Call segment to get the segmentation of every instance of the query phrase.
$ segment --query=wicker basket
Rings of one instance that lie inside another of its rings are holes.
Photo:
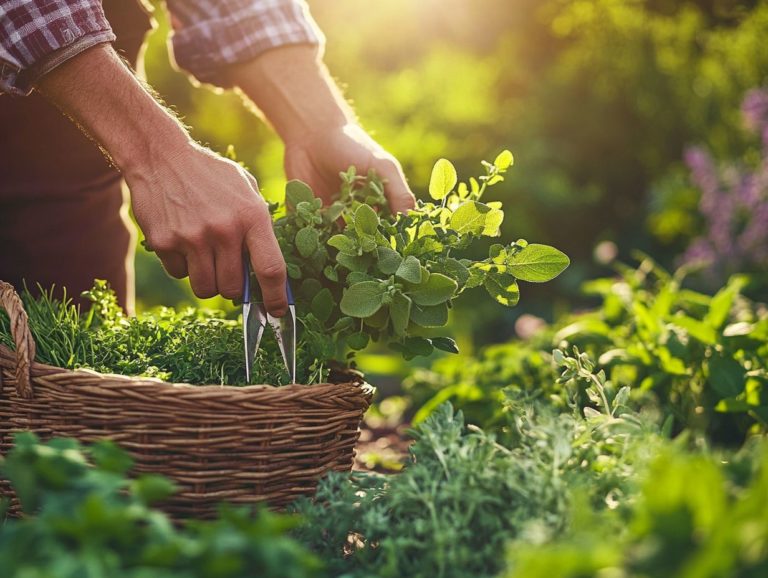
[[[34,362],[35,345],[20,298],[9,284],[0,281],[0,306],[9,314],[16,352],[0,345],[0,453],[5,454],[11,448],[13,432],[33,431],[45,439],[55,436],[69,436],[87,443],[104,437],[116,441],[134,457],[136,472],[162,474],[174,480],[181,490],[162,507],[174,517],[211,517],[218,502],[246,503],[265,502],[277,508],[314,491],[319,478],[328,471],[350,471],[361,418],[371,402],[372,389],[359,379],[336,383],[276,387],[265,385],[239,387],[172,384],[157,380],[69,370]],[[12,514],[18,507],[9,484],[0,479],[0,494],[12,498]]]

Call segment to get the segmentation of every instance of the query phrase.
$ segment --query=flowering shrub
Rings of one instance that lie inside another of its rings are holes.
[[[754,89],[747,94],[742,105],[742,114],[745,126],[748,130],[761,136],[761,149],[757,162],[751,162],[747,159],[733,163],[717,163],[705,149],[697,147],[689,149],[686,153],[685,160],[690,169],[693,183],[701,192],[699,207],[706,226],[703,234],[693,240],[683,256],[683,263],[705,263],[709,268],[711,278],[719,278],[739,270],[757,270],[768,266],[768,89]]]

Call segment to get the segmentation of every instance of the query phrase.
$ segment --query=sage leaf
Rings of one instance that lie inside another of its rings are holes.
[[[486,277],[484,285],[489,294],[499,303],[506,306],[511,307],[518,303],[520,296],[518,285],[514,278],[507,275],[492,273]]]
[[[392,321],[392,325],[396,335],[405,336],[411,313],[412,302],[410,298],[400,293],[398,293],[393,296],[392,302],[390,305],[390,316]]]
[[[369,337],[367,333],[361,332],[357,332],[347,337],[347,344],[351,349],[356,350],[362,350],[368,345],[369,341]]]
[[[483,226],[482,235],[486,236],[495,237],[501,235],[500,228],[504,218],[504,214],[502,210],[498,209],[491,209],[485,217],[484,228]]]
[[[415,284],[421,283],[422,279],[422,269],[420,261],[415,256],[407,256],[402,262],[396,272],[397,277],[405,281]]]
[[[437,349],[450,353],[458,354],[459,350],[458,346],[455,340],[451,338],[447,337],[435,337],[431,339],[431,341],[433,346]]]
[[[316,229],[309,227],[305,227],[297,232],[295,240],[297,249],[302,256],[306,258],[313,254],[318,249],[319,243],[319,233]]]
[[[378,259],[377,265],[379,270],[386,275],[392,275],[397,271],[403,261],[402,258],[398,252],[388,247],[378,247],[377,251]]]
[[[324,323],[329,319],[333,311],[335,304],[331,291],[327,288],[324,288],[317,293],[311,301],[311,312],[318,320]]]
[[[552,280],[568,267],[570,260],[564,253],[550,246],[537,244],[530,244],[516,253],[510,254],[507,260],[507,272],[520,280],[531,282],[546,282]]]
[[[335,234],[327,242],[328,245],[335,248],[341,252],[350,255],[357,255],[357,246],[353,239],[343,234]]]
[[[442,274],[436,273],[427,275],[427,279],[407,292],[415,304],[424,306],[437,305],[446,302],[454,296],[458,288],[456,281]]]
[[[358,234],[363,235],[375,236],[380,222],[379,218],[373,208],[365,204],[361,204],[354,213],[354,227]]]
[[[431,306],[414,305],[410,314],[410,318],[412,322],[422,327],[441,327],[446,325],[448,321],[448,308],[446,302],[442,304]]]
[[[493,164],[500,171],[505,171],[514,164],[514,159],[513,155],[510,151],[505,149],[500,153],[496,157]]]
[[[441,200],[449,194],[455,186],[458,180],[456,170],[453,164],[446,159],[442,158],[437,161],[433,167],[429,184],[429,193],[432,198],[436,200]]]
[[[380,282],[374,281],[365,281],[351,286],[345,291],[340,303],[341,311],[346,315],[357,318],[366,318],[375,314],[383,305],[386,286]]]
[[[457,208],[451,217],[450,222],[450,227],[459,234],[482,234],[486,226],[486,218],[491,209],[486,205],[477,201],[467,201]]]
[[[305,183],[299,180],[291,180],[286,185],[286,205],[289,210],[294,210],[298,207],[299,203],[305,202],[312,203],[315,198],[311,188]]]

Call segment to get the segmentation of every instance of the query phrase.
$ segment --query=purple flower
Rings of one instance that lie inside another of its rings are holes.
[[[742,104],[741,110],[745,125],[751,131],[758,133],[768,126],[768,89],[753,89],[747,93]]]
[[[737,270],[768,267],[768,89],[754,89],[747,94],[742,105],[742,112],[746,126],[751,130],[762,134],[764,138],[761,161],[756,165],[749,166],[745,162],[717,164],[706,150],[699,148],[689,148],[685,154],[685,161],[691,171],[691,181],[701,192],[699,208],[706,224],[705,232],[691,242],[683,257],[683,263],[709,263],[711,275],[729,274]]]

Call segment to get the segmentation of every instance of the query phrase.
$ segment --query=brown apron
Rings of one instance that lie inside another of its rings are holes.
[[[0,96],[0,279],[11,283],[19,289],[25,284],[33,291],[39,285],[46,289],[55,284],[59,297],[64,287],[68,296],[79,298],[80,293],[92,286],[94,279],[106,279],[116,291],[121,305],[130,309],[133,302],[133,254],[135,232],[128,218],[120,173],[108,164],[99,149],[53,106],[34,91],[29,97]],[[145,35],[151,28],[150,16],[136,3],[123,0],[104,0],[103,7],[117,37],[114,47],[135,67]]]

